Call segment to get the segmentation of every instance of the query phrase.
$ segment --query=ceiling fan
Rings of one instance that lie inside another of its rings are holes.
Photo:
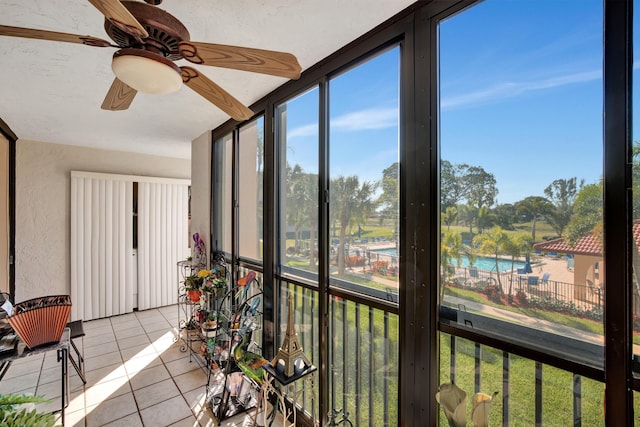
[[[174,61],[184,59],[195,64],[227,68],[296,79],[300,76],[301,68],[295,56],[289,53],[233,46],[191,41],[188,30],[179,20],[157,6],[163,0],[145,0],[146,3],[127,0],[89,0],[105,17],[105,31],[114,43],[99,38],[58,32],[0,25],[0,35],[75,43],[96,47],[112,47],[120,49],[113,54],[112,69],[116,76],[100,108],[107,110],[125,110],[129,107],[137,92],[160,94],[175,92],[184,84],[218,107],[234,119],[240,121],[248,119],[254,115],[252,111],[231,95],[196,69],[188,66],[177,66]]]

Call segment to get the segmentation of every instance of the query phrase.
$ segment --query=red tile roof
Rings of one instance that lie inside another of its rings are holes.
[[[602,256],[602,245],[594,239],[593,234],[589,234],[579,239],[573,247],[568,244],[562,237],[544,242],[537,243],[533,245],[534,250],[538,250],[544,252],[554,252],[570,254]],[[633,236],[636,246],[640,248],[640,221],[636,220],[633,225]]]
[[[602,248],[600,244],[596,242],[592,235],[587,235],[578,240],[572,248],[562,237],[544,242],[537,243],[533,245],[534,250],[538,250],[544,252],[554,252],[570,254],[585,255],[602,255]]]

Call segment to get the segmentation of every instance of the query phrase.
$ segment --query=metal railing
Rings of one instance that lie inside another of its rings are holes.
[[[331,411],[339,410],[348,415],[348,421],[358,426],[389,426],[398,424],[398,314],[342,296],[329,295],[329,352],[328,369],[330,373],[329,386]],[[319,364],[318,310],[318,292],[313,288],[290,282],[280,281],[281,296],[278,342],[283,338],[287,309],[284,304],[289,292],[294,294],[294,318],[299,342],[312,363]],[[318,390],[316,385],[313,390],[301,390],[302,397],[297,400],[299,408],[312,418],[318,418]]]
[[[487,287],[500,285],[503,294],[526,301],[537,303],[542,310],[545,302],[551,307],[555,304],[572,311],[591,312],[601,313],[604,306],[604,290],[598,286],[590,286],[557,281],[543,278],[545,276],[525,275],[508,272],[497,273],[466,267],[457,267],[453,270],[449,270],[442,283],[484,291]]]
[[[592,379],[502,351],[463,338],[441,333],[441,383],[451,381],[467,392],[467,400],[471,401],[473,393],[482,392],[491,396],[494,392],[498,392],[492,401],[489,420],[489,425],[497,426],[524,425],[538,426],[549,425],[604,425],[604,384]],[[446,418],[441,413],[439,425],[444,426],[448,425]]]

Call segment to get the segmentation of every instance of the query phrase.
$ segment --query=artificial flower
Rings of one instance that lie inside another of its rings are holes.
[[[476,393],[472,398],[472,410],[471,417],[474,427],[488,427],[488,423],[489,413],[491,406],[492,401],[494,397],[498,394],[497,390],[492,396],[484,393]]]
[[[436,401],[441,405],[448,420],[450,427],[466,427],[466,392],[452,382],[440,385],[439,390],[436,394]]]

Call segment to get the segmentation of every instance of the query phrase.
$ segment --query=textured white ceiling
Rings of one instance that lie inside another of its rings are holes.
[[[214,128],[227,120],[228,116],[185,86],[177,93],[166,95],[151,95],[138,93],[130,108],[124,111],[106,111],[99,108],[114,78],[111,69],[112,48],[95,48],[76,44],[0,36],[0,116],[20,139],[103,148],[185,158],[190,158],[190,142],[206,131]],[[414,0],[165,0],[160,6],[179,19],[189,29],[192,40],[291,52],[298,58],[303,71],[414,2]],[[94,36],[109,40],[103,28],[104,16],[87,1],[50,0],[39,1],[0,0],[0,24]],[[201,66],[196,67],[246,105],[250,105],[284,83],[287,79],[246,72]],[[178,65],[190,65],[187,61],[181,60]]]

